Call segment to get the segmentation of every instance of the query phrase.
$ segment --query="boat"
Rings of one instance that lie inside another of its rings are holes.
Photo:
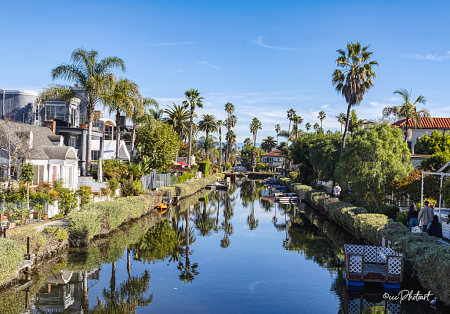
[[[161,204],[157,205],[157,210],[160,214],[164,214],[166,212],[168,207],[167,204],[163,203],[159,203]]]
[[[223,181],[218,181],[210,184],[206,185],[205,189],[208,190],[228,190],[229,186],[228,186],[227,182]]]

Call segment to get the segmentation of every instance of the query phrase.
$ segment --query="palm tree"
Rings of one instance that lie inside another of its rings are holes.
[[[298,135],[299,129],[298,131],[298,126],[303,123],[303,119],[302,117],[295,114],[293,118],[293,122],[295,127],[295,139],[299,138],[298,137]]]
[[[313,127],[316,132],[318,132],[320,128],[320,127],[318,123],[315,123]]]
[[[321,123],[320,126],[322,129],[322,122],[326,117],[326,113],[324,111],[320,111],[318,114],[318,117]]]
[[[426,99],[422,94],[417,98],[413,104],[411,104],[411,95],[407,90],[403,89],[398,89],[394,91],[394,94],[398,94],[402,96],[403,100],[402,105],[398,106],[388,106],[383,109],[383,116],[387,117],[392,114],[395,115],[399,119],[405,119],[406,126],[405,127],[405,141],[407,141],[407,134],[410,118],[415,128],[421,125],[421,119],[424,117],[432,117],[427,109],[424,109],[417,111],[417,104],[426,104]]]
[[[150,98],[146,97],[143,101],[149,103],[147,104],[153,106],[153,108],[149,108],[149,112],[151,117],[155,120],[159,121],[163,120],[164,110],[162,109],[160,109],[159,105],[157,102]]]
[[[218,131],[218,127],[216,121],[215,122],[216,118],[214,115],[209,114],[205,114],[201,116],[202,120],[199,121],[198,124],[200,131],[204,131],[206,134],[206,139],[208,139],[209,135],[209,133],[214,133]],[[206,145],[205,148],[205,155],[206,161],[208,158],[208,152],[206,149]]]
[[[232,147],[234,144],[236,140],[236,135],[234,131],[232,130],[229,131],[231,132],[227,132],[226,136],[226,140],[230,147]],[[228,157],[231,162],[230,156],[231,152],[231,149],[228,153]]]
[[[305,129],[308,131],[311,129],[311,125],[308,121],[305,125]]]
[[[339,56],[336,60],[336,65],[344,70],[335,69],[332,75],[332,83],[335,88],[335,90],[345,98],[348,105],[346,118],[346,122],[341,147],[341,156],[344,154],[346,138],[348,130],[348,123],[350,115],[351,106],[358,106],[361,102],[365,93],[369,91],[374,85],[373,80],[377,77],[371,66],[379,66],[378,62],[371,60],[373,53],[368,51],[369,46],[362,47],[358,41],[355,45],[353,42],[347,44],[346,51],[339,49],[337,51]]]
[[[237,116],[233,114],[231,114],[230,117],[225,120],[226,125],[230,127],[230,130],[236,126],[237,122]],[[227,161],[231,161],[230,158],[231,158],[230,154],[231,154],[233,144],[227,142],[227,148],[226,152],[229,160]]]
[[[44,103],[47,101],[58,99],[65,101],[69,101],[74,98],[78,98],[86,104],[88,126],[87,153],[86,160],[88,169],[90,169],[91,157],[91,148],[92,128],[95,106],[101,102],[101,97],[106,83],[113,75],[111,71],[116,68],[120,68],[124,73],[126,70],[125,63],[121,58],[115,57],[107,57],[99,61],[98,58],[98,52],[93,50],[89,51],[79,48],[72,52],[70,63],[66,63],[53,68],[51,72],[52,79],[62,79],[75,84],[81,88],[83,92],[76,92],[69,86],[57,84],[52,84],[45,88],[41,92],[37,100],[38,103]]]
[[[261,148],[267,152],[269,152],[274,148],[278,145],[277,144],[272,136],[267,136],[267,138],[262,140],[261,144]]]
[[[168,124],[172,126],[175,132],[177,133],[180,140],[184,141],[189,138],[190,124],[190,115],[189,108],[187,104],[177,105],[173,102],[173,107],[169,106],[163,111],[167,116],[163,121]],[[196,127],[194,124],[194,134],[196,131]],[[194,113],[194,118],[197,117]]]
[[[120,135],[120,121],[121,113],[124,113],[126,118],[132,118],[135,111],[139,112],[143,112],[143,100],[137,84],[130,80],[125,78],[120,78],[116,81],[115,77],[112,77],[101,96],[101,99],[105,106],[109,108],[109,113],[116,112],[116,159],[119,159]]]
[[[206,153],[205,160],[208,160],[209,158],[208,152],[212,151],[217,143],[217,141],[216,143],[217,138],[212,136],[213,135],[208,135],[208,137],[203,136],[199,138],[197,142],[197,146],[199,151],[204,150]]]
[[[287,111],[287,118],[289,121],[289,125],[288,132],[290,135],[290,129],[291,123],[296,113],[296,111],[292,108]],[[289,139],[288,137],[288,141],[289,143]]]
[[[344,125],[346,121],[346,118],[345,113],[341,113],[337,116],[336,117],[341,126],[341,134],[342,132],[342,125]]]
[[[151,119],[153,116],[151,112],[152,109],[147,110],[150,106],[152,106],[159,109],[159,105],[156,100],[153,99],[149,97],[144,97],[143,100],[142,104],[144,108],[144,112],[143,113],[140,107],[134,107],[133,114],[131,118],[131,120],[133,124],[131,144],[131,162],[133,162],[134,158],[134,149],[136,137],[136,130],[139,125],[141,125],[149,119]]]
[[[357,115],[354,109],[353,111],[352,109],[351,114],[349,121],[348,131],[349,131],[352,136],[354,132],[366,126],[367,125],[369,125],[375,123],[366,119],[358,119]]]
[[[280,124],[276,124],[275,126],[275,130],[277,134],[277,146],[278,144],[278,135],[281,130],[281,128]]]
[[[231,130],[231,114],[234,112],[235,108],[233,104],[228,102],[228,103],[225,104],[225,111],[227,112],[228,116],[227,121],[226,119],[227,129],[228,134]],[[227,144],[226,155],[225,160],[227,164],[229,161],[229,151],[231,150],[229,141]]]
[[[254,117],[250,125],[250,131],[253,135],[253,145],[256,146],[256,143],[257,133],[259,129],[262,129],[262,125],[260,121],[255,117]]]
[[[251,145],[252,143],[251,139],[249,138],[245,138],[244,143],[246,145]]]
[[[219,148],[220,152],[219,153],[219,168],[221,172],[222,170],[222,127],[224,124],[222,120],[218,120],[216,123],[218,128],[219,136]]]
[[[196,107],[201,108],[203,108],[203,104],[202,102],[204,98],[200,97],[200,93],[196,90],[195,89],[191,89],[185,92],[186,100],[182,103],[190,106],[190,121],[189,136],[188,157],[188,163],[189,169],[191,166],[191,157],[192,143],[193,129],[194,121],[193,123],[194,116],[194,112]]]

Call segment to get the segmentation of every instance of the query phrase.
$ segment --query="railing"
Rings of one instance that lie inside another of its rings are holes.
[[[142,186],[144,190],[151,190],[155,188],[160,187],[169,186],[177,183],[177,176],[178,175],[169,173],[165,174],[158,174],[155,169],[154,171],[149,174],[146,175],[141,178]]]

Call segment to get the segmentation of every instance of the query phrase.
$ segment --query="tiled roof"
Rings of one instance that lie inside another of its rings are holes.
[[[426,158],[430,157],[430,155],[420,154],[411,154],[411,158]]]
[[[274,150],[270,152],[262,155],[262,157],[281,157],[281,151],[279,150]]]
[[[450,129],[450,118],[441,118],[435,117],[431,118],[425,117],[421,119],[421,125],[416,126],[419,128],[442,129]],[[405,127],[406,125],[406,119],[403,119],[398,121],[391,125],[391,126],[398,127]],[[413,120],[410,118],[408,122],[408,127],[414,128],[415,126]]]

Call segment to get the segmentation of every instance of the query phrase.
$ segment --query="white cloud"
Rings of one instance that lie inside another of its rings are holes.
[[[296,50],[296,49],[284,47],[269,46],[264,44],[263,41],[264,36],[260,36],[256,39],[256,43],[262,47],[266,48],[282,50]]]
[[[217,66],[210,64],[206,61],[199,61],[195,62],[197,63],[209,66],[213,68],[218,68]]]
[[[439,61],[443,60],[450,59],[450,51],[448,51],[443,55],[439,56],[435,54],[431,54],[423,55],[417,54],[409,56],[408,57],[412,59],[426,60]]]
[[[327,109],[329,106],[329,104],[324,104],[326,105],[321,106],[321,109]]]

